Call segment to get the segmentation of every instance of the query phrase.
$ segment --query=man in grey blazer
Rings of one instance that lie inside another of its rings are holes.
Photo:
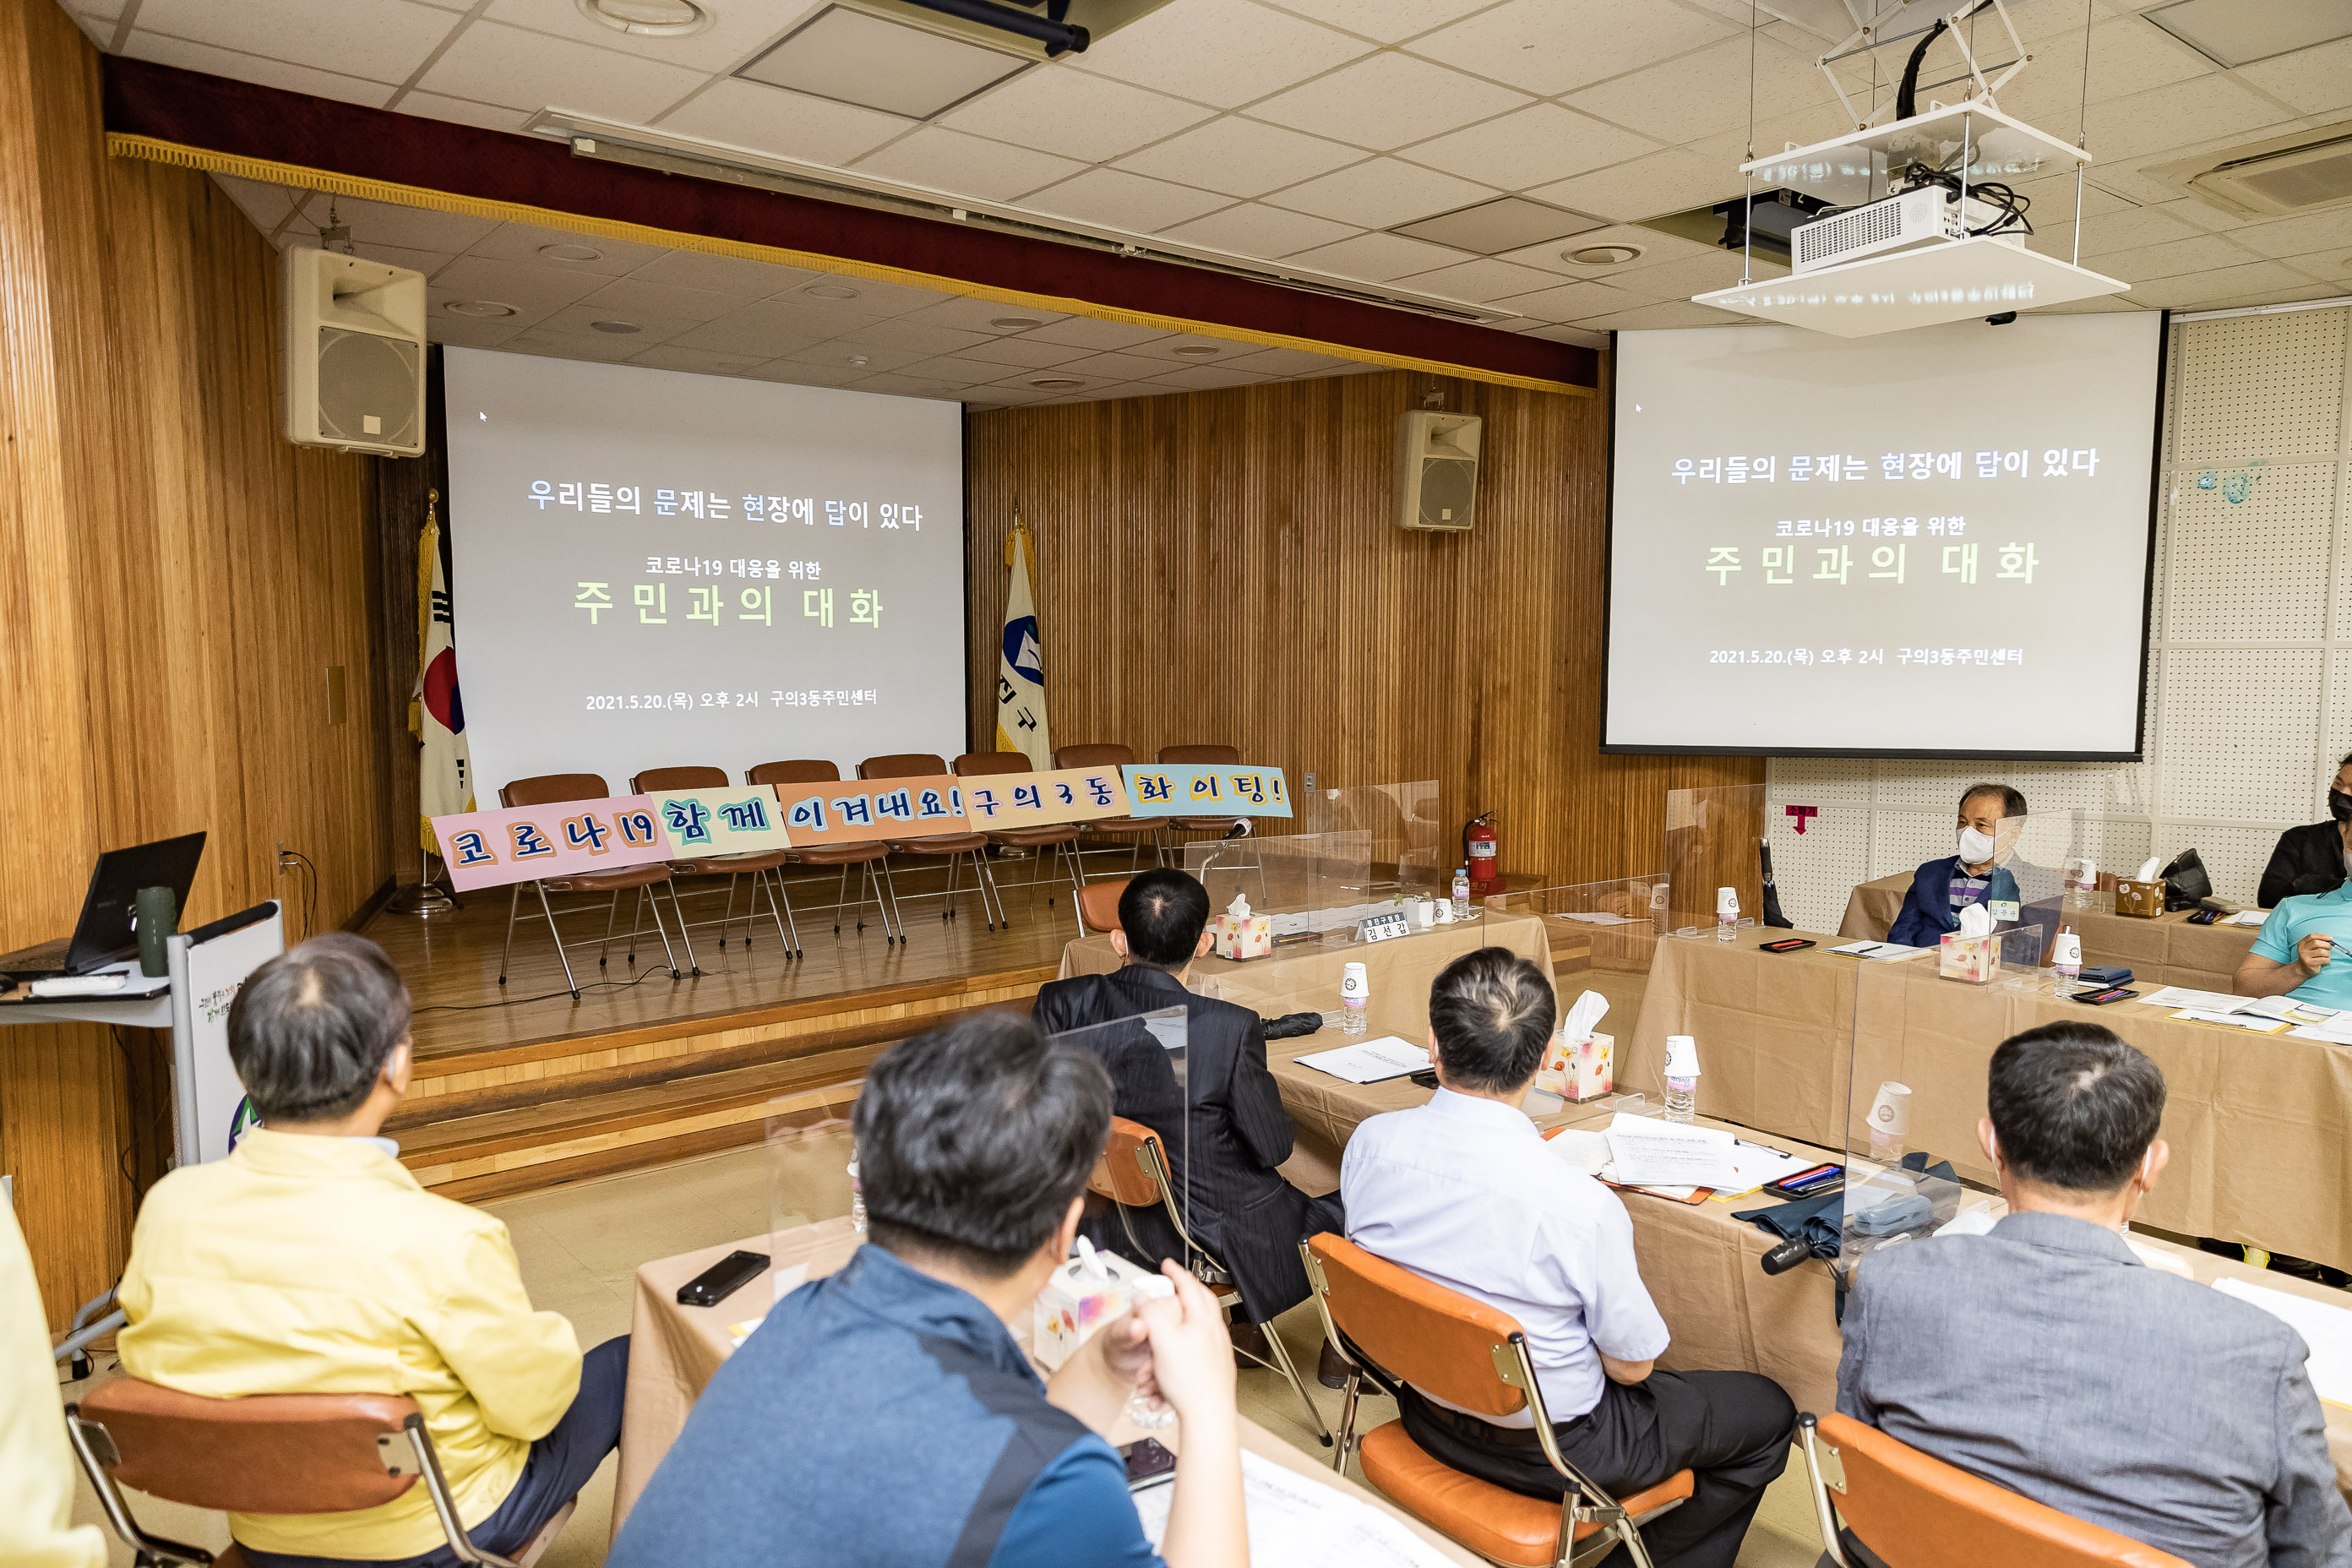
[[[2319,1403],[2305,1371],[2306,1345],[2292,1327],[2244,1301],[2141,1264],[2121,1235],[2169,1157],[2158,1131],[2167,1089],[2153,1061],[2097,1024],[2068,1021],[2014,1036],[1993,1052],[1981,1137],[2010,1211],[1987,1235],[1917,1240],[1874,1255],[1860,1268],[1846,1314],[1837,1408],[1930,1455],[2060,1510],[2209,1568],[2309,1568],[2352,1563],[2352,1514],[2337,1491]]]

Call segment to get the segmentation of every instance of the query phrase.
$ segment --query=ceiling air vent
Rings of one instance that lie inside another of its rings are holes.
[[[2352,121],[2151,168],[2146,172],[2176,180],[2206,204],[2240,217],[2289,216],[2352,204]]]

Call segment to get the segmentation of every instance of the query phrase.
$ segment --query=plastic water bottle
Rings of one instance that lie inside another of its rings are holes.
[[[2079,933],[2061,931],[2053,939],[2053,967],[2055,978],[2053,989],[2055,996],[2061,999],[2072,997],[2080,987],[2081,940]]]
[[[1666,1092],[1663,1119],[1670,1122],[1689,1123],[1694,1120],[1699,1069],[1694,1037],[1686,1036],[1669,1036],[1667,1041],[1665,1073]]]
[[[1369,987],[1367,965],[1360,962],[1349,962],[1343,965],[1341,1034],[1348,1036],[1362,1036],[1368,1029]]]
[[[1467,921],[1470,910],[1470,886],[1467,865],[1457,868],[1453,879],[1451,896],[1454,919],[1458,921]]]
[[[1738,896],[1736,889],[1727,887],[1718,889],[1717,941],[1726,943],[1733,942],[1739,923],[1739,911]]]
[[[867,1233],[867,1217],[863,1199],[858,1162],[853,1158],[845,1167],[852,1193],[851,1218],[854,1231],[860,1236]]]

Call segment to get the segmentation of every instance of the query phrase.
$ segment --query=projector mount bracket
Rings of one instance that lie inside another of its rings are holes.
[[[1949,33],[1968,69],[1961,75],[1927,84],[1930,89],[1965,81],[1972,83],[1965,100],[1998,109],[1996,94],[2034,58],[2025,48],[2008,13],[2006,0],[1971,0],[1948,15],[1940,16],[1922,26],[1891,35],[1880,32],[1876,15],[1870,23],[1857,20],[1857,29],[1815,62],[1858,131],[1865,130],[1890,112],[1906,119],[1896,109],[1900,97],[1873,106],[1866,113],[1858,111],[1833,67],[1840,61],[1916,37],[1920,39],[1903,76],[1906,89],[1916,87],[1916,71],[1927,47],[1939,34]],[[1988,8],[1997,16],[2013,50],[2013,58],[1989,78],[1970,41],[1967,22]],[[1895,7],[1898,14],[1911,10],[1906,4]],[[1857,0],[1846,0],[1851,15]]]

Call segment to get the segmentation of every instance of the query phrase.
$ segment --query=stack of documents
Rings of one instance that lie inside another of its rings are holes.
[[[2295,1000],[2284,994],[2263,997],[2248,997],[2168,985],[2138,999],[2143,1005],[2174,1009],[2174,1018],[2242,1029],[2261,1034],[2276,1034],[2292,1028],[2296,1036],[2346,1042],[2329,1030],[2352,1028],[2352,1020],[2342,1019],[2337,1010]]]
[[[1432,1069],[1433,1062],[1426,1049],[1392,1034],[1349,1047],[1297,1057],[1296,1062],[1357,1085],[1370,1084]]]
[[[2352,1310],[2237,1278],[2215,1279],[2213,1288],[2258,1307],[2291,1325],[2302,1337],[2310,1352],[2305,1366],[2314,1388],[2321,1399],[2336,1405],[2352,1405]]]
[[[1257,1568],[1446,1568],[1452,1560],[1393,1517],[1328,1479],[1298,1474],[1247,1450],[1241,1455],[1250,1564]],[[1173,1486],[1153,1485],[1133,1494],[1147,1539],[1159,1547],[1167,1531]]]
[[[1894,962],[1911,958],[1934,950],[1928,948],[1907,946],[1890,942],[1864,941],[1830,948],[1829,952],[1875,962]]]

